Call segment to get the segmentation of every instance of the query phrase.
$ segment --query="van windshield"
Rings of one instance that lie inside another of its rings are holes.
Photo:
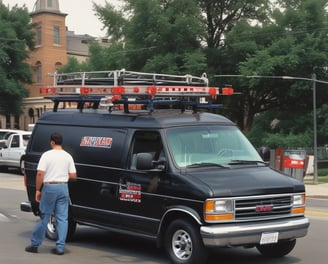
[[[252,164],[263,163],[263,161],[255,149],[241,131],[236,126],[221,126],[193,127],[174,128],[167,131],[167,136],[169,148],[172,156],[176,164],[180,167],[207,166],[211,165],[224,167],[236,164]]]

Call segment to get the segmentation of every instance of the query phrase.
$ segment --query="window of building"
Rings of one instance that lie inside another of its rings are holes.
[[[61,62],[56,62],[55,65],[56,72],[57,71],[63,66]]]
[[[53,5],[53,1],[51,0],[47,0],[47,7],[52,7]]]
[[[36,45],[39,46],[42,44],[42,30],[41,26],[38,26],[36,29]]]
[[[59,26],[54,26],[54,44],[60,45],[58,44],[60,44],[60,30]]]
[[[35,82],[37,83],[41,83],[42,81],[42,69],[41,65],[42,66],[40,62],[37,62],[35,66]]]

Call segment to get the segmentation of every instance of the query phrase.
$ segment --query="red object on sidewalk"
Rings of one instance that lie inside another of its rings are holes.
[[[287,168],[303,169],[304,167],[304,160],[294,159],[293,159],[289,157],[284,157],[284,167]]]
[[[282,161],[283,161],[283,150],[282,148],[278,148],[276,149],[275,158],[275,169],[282,171],[283,171],[284,167],[284,165]]]

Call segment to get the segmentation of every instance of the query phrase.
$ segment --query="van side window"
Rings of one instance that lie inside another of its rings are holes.
[[[133,142],[130,153],[130,164],[129,168],[132,169],[136,169],[136,158],[138,153],[151,153],[153,157],[153,160],[157,161],[161,158],[164,158],[164,154],[162,142],[161,138],[159,133],[155,131],[137,131],[134,136]]]

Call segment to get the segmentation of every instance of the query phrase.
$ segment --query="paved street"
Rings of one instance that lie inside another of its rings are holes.
[[[119,263],[160,264],[169,263],[163,252],[157,249],[151,242],[127,236],[120,235],[99,229],[79,226],[73,241],[67,244],[67,253],[63,256],[54,256],[49,253],[54,246],[54,242],[46,239],[44,243],[40,248],[40,254],[31,254],[24,251],[25,246],[29,243],[31,231],[38,219],[31,214],[19,211],[19,206],[20,202],[26,200],[26,194],[23,182],[23,176],[16,174],[8,174],[0,173],[0,197],[1,201],[0,212],[0,263],[27,264],[53,264],[65,264],[69,263],[90,264]],[[256,249],[232,248],[234,249],[219,249],[212,253],[207,264],[216,264],[220,258],[220,264],[296,264],[323,264],[323,259],[328,259],[328,254],[326,247],[328,240],[328,232],[326,227],[328,222],[328,199],[319,199],[310,197],[308,200],[308,206],[307,213],[311,221],[308,237],[299,239],[295,248],[287,257],[280,259],[266,259],[261,256]]]

